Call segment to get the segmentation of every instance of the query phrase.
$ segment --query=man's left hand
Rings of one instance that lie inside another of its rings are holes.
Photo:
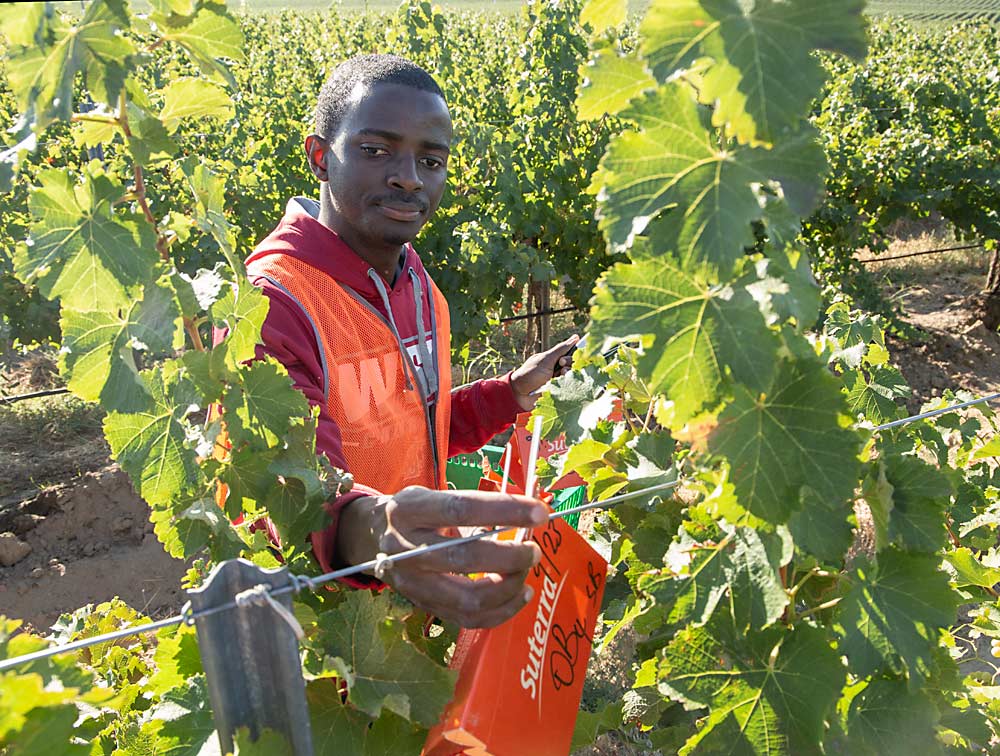
[[[517,401],[525,412],[533,409],[538,398],[538,390],[554,377],[558,377],[570,369],[573,359],[568,354],[579,340],[579,335],[574,335],[544,352],[537,353],[528,358],[522,366],[513,371],[511,375],[511,386]]]

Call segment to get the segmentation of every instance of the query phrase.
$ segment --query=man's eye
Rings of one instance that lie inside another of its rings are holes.
[[[384,148],[378,146],[368,145],[361,145],[361,149],[367,154],[371,156],[376,156],[388,153]]]
[[[423,159],[424,165],[432,169],[438,169],[444,167],[444,161],[437,158],[427,157]]]

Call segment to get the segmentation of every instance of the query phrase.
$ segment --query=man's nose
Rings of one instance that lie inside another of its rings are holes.
[[[404,190],[410,192],[414,192],[423,188],[423,182],[419,174],[416,155],[399,155],[399,159],[393,165],[394,169],[389,176],[389,183],[392,187]]]

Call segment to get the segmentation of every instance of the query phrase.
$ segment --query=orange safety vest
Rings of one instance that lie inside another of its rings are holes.
[[[438,489],[444,489],[451,410],[450,322],[447,303],[438,288],[426,276],[430,291],[434,365],[423,365],[424,371],[437,369],[438,385],[436,404],[429,408],[415,368],[393,326],[359,294],[315,268],[291,256],[275,253],[251,261],[246,269],[250,277],[266,277],[296,301],[311,321],[322,352],[325,376],[326,409],[339,428],[347,466],[357,482],[390,495],[412,484]]]

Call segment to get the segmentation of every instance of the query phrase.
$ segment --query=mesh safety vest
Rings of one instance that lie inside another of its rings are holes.
[[[423,371],[436,371],[437,400],[429,407],[424,387],[394,325],[354,291],[298,259],[279,253],[252,260],[246,269],[250,277],[264,276],[296,301],[312,323],[321,353],[324,371],[326,409],[339,427],[346,461],[355,481],[385,493],[394,493],[411,484],[444,489],[450,421],[450,325],[448,307],[443,295],[425,274],[431,305],[432,360],[435,364],[423,364]]]

